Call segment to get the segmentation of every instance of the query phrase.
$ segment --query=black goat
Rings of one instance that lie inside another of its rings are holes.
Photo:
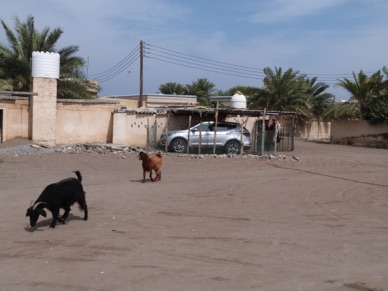
[[[78,178],[68,178],[49,185],[45,188],[34,204],[27,209],[26,216],[29,216],[31,227],[34,227],[40,215],[46,217],[46,211],[43,209],[46,208],[51,211],[53,219],[50,225],[51,228],[55,228],[56,220],[64,223],[70,211],[70,206],[77,202],[79,205],[80,210],[84,210],[84,220],[88,220],[88,211],[84,192],[82,184],[82,177],[80,171],[74,171]],[[64,209],[65,211],[62,217],[59,217],[60,208]]]

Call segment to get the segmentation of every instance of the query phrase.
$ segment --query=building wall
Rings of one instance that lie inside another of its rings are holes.
[[[63,101],[59,100],[57,104],[56,143],[61,144],[88,143],[111,143],[113,139],[113,122],[112,113],[118,106],[118,104],[94,102],[70,101]]]
[[[369,147],[388,148],[388,121],[382,124],[372,125],[365,121],[361,120],[356,120],[352,121],[332,121],[332,127],[330,139],[330,143],[352,145],[356,146]]]
[[[296,126],[296,137],[309,140],[329,140],[330,138],[331,131],[332,127],[332,123],[330,122],[325,122],[313,120],[312,121],[302,122],[298,122]]]
[[[166,130],[166,123],[169,130],[189,128],[189,116],[169,116],[165,114],[128,112],[118,110],[122,106],[118,103],[78,100],[69,101],[59,100],[56,104],[56,144],[90,143],[111,143],[126,144],[133,146],[144,147],[151,143],[158,143],[161,134]],[[352,121],[312,122],[296,124],[296,137],[314,140],[330,140],[331,143],[346,144],[360,146],[388,148],[388,122],[377,125],[371,125],[364,121]],[[28,98],[8,98],[0,98],[0,109],[2,113],[2,141],[18,138],[25,138],[32,139],[32,120]],[[255,129],[256,117],[249,117],[245,126],[253,133]],[[225,121],[245,121],[245,117],[228,117]],[[199,117],[191,117],[191,127],[199,122]],[[203,121],[208,120],[204,116]]]
[[[2,115],[3,119],[1,125],[2,123],[2,134],[1,132],[3,142],[10,139],[19,138],[31,138],[30,122],[29,111],[29,102],[28,98],[24,99],[14,99],[0,100],[0,110],[2,110]]]
[[[114,112],[113,117],[113,143],[118,144],[127,144],[132,146],[145,147],[152,142],[156,144],[159,140],[160,136],[165,129],[167,119],[165,114],[161,115],[146,113],[129,112],[124,110]]]

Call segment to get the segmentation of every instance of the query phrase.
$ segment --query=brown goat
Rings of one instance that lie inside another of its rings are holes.
[[[142,160],[143,174],[143,178],[142,183],[146,182],[145,181],[146,172],[150,172],[150,178],[152,182],[160,181],[161,179],[161,175],[162,157],[161,153],[157,153],[157,154],[151,157],[147,154],[144,152],[140,152],[138,156],[139,160]],[[152,176],[152,171],[154,171],[156,176],[154,180]]]

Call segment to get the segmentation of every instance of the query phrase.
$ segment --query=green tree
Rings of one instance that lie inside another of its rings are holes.
[[[159,91],[164,94],[173,94],[182,95],[185,93],[184,86],[181,84],[173,82],[168,82],[159,86]]]
[[[338,103],[334,103],[332,107],[331,107],[326,111],[324,113],[323,117],[326,119],[339,120],[343,120],[360,119],[361,117],[361,113],[360,113],[358,104],[353,102],[342,102]]]
[[[353,72],[353,76],[354,80],[344,79],[339,81],[339,85],[351,94],[350,103],[354,103],[360,112],[361,118],[373,124],[382,122],[388,119],[388,80],[387,82],[388,72],[384,66],[382,75],[380,70],[373,74],[369,77],[361,70],[358,75]]]
[[[63,31],[60,27],[52,30],[48,27],[44,28],[41,32],[35,29],[34,18],[28,15],[26,22],[22,22],[16,16],[14,32],[3,20],[0,20],[10,46],[0,44],[0,90],[30,91],[31,68],[31,64],[30,60],[34,51],[54,52],[60,54],[60,78],[58,84],[58,98],[90,98],[93,90],[98,90],[98,86],[94,83],[87,80],[82,70],[86,63],[84,59],[75,55],[78,51],[78,46],[70,46],[57,50],[55,46]]]
[[[209,81],[205,78],[199,78],[201,79],[197,79],[197,81],[193,81],[192,84],[189,84],[185,86],[185,94],[188,95],[196,95],[197,97],[197,102],[201,105],[207,106],[211,105],[211,103],[209,97],[216,91],[215,86],[212,82]]]
[[[327,111],[333,106],[334,102],[334,95],[324,91],[329,88],[329,85],[321,82],[317,82],[317,77],[310,78],[312,79],[306,78],[305,80],[308,85],[307,93],[308,95],[311,110],[311,114],[318,120],[322,119]]]
[[[253,96],[257,95],[260,91],[260,88],[256,87],[248,86],[237,86],[230,88],[228,91],[230,96],[233,96],[236,92],[240,92],[246,97]]]
[[[216,90],[213,92],[213,96],[231,96],[233,95],[230,90],[224,90],[218,89],[220,90]]]
[[[250,109],[267,108],[268,110],[279,111],[296,111],[307,116],[309,104],[307,91],[309,87],[305,80],[305,75],[300,74],[298,71],[294,71],[290,68],[283,73],[282,68],[276,68],[273,70],[268,67],[263,70],[265,75],[263,82],[264,86],[253,96],[248,99],[248,105]]]

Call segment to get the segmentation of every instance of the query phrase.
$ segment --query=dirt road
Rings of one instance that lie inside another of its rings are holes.
[[[388,290],[388,150],[361,148],[297,141],[295,152],[286,153],[286,159],[238,158],[193,158],[185,156],[164,156],[161,181],[141,183],[142,175],[141,163],[134,154],[72,154],[56,153],[0,156],[0,286],[0,290],[364,290]],[[81,170],[89,208],[89,221],[82,221],[83,214],[74,205],[67,224],[58,224],[54,230],[49,228],[51,217],[40,219],[36,228],[29,228],[25,214],[31,200],[35,200],[46,185],[74,175],[73,170]]]

